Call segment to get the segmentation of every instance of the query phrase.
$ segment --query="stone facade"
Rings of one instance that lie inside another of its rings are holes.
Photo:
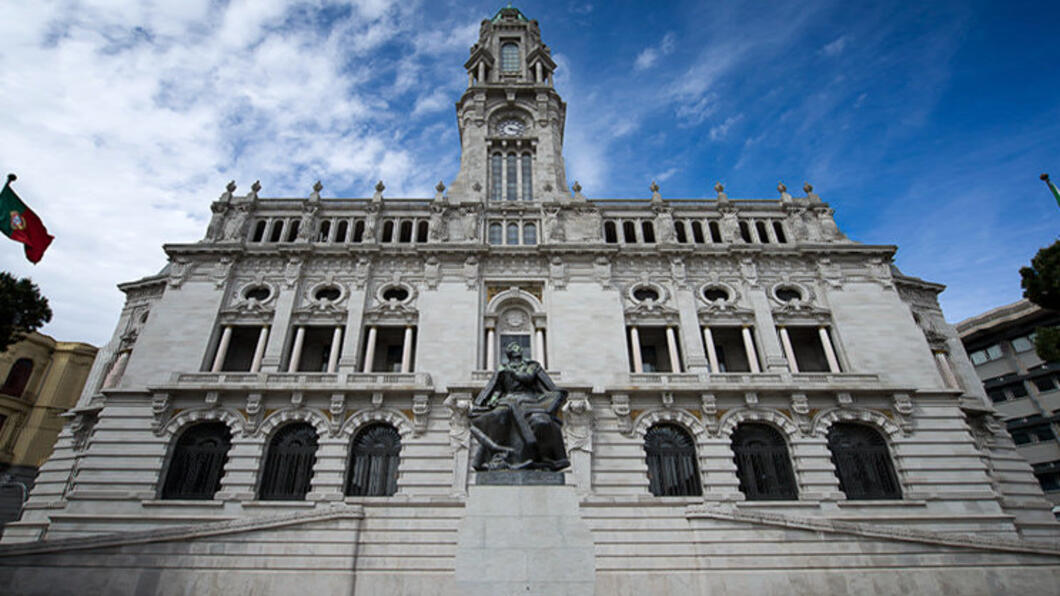
[[[159,274],[120,286],[128,298],[113,339],[104,349],[19,522],[9,525],[0,548],[0,580],[22,592],[158,593],[459,593],[468,588],[468,549],[489,557],[488,545],[511,544],[474,529],[475,520],[496,515],[497,498],[474,497],[475,472],[469,469],[468,405],[498,364],[503,342],[520,341],[571,397],[562,414],[571,461],[562,508],[546,513],[523,486],[531,507],[511,498],[513,528],[532,527],[532,516],[588,528],[594,556],[572,542],[583,565],[569,571],[569,593],[924,593],[999,594],[1033,589],[1050,591],[1060,577],[1060,530],[1032,474],[994,417],[957,336],[937,306],[942,286],[903,275],[891,265],[895,247],[855,243],[837,230],[832,209],[807,184],[797,197],[781,184],[777,200],[732,200],[718,184],[716,200],[666,199],[656,184],[639,200],[590,200],[576,183],[568,194],[561,160],[564,105],[552,85],[553,64],[535,23],[509,7],[485,22],[467,65],[469,88],[456,106],[464,159],[454,183],[423,199],[386,198],[383,182],[369,199],[322,198],[319,182],[306,199],[261,199],[258,184],[241,196],[233,183],[213,205],[213,218],[201,243],[164,246],[170,261]],[[182,439],[207,422],[220,423],[229,442],[219,483],[208,499],[172,499],[168,482]],[[851,498],[841,481],[830,439],[837,428],[871,429],[878,460],[894,470],[887,498]],[[290,501],[264,498],[277,436],[300,425],[316,444],[306,491]],[[355,482],[358,447],[365,428],[389,428],[401,438],[394,491],[366,492]],[[750,429],[780,437],[769,453],[787,498],[760,498],[733,448],[761,446],[743,439]],[[676,490],[645,447],[663,429],[685,442],[687,473]],[[527,577],[520,593],[560,593],[515,571],[508,578]],[[535,544],[496,562],[532,561]]]

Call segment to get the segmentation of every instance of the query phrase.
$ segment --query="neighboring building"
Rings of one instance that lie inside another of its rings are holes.
[[[1034,334],[1039,327],[1060,325],[1060,314],[1044,310],[1025,299],[1014,303],[996,308],[958,323],[956,327],[985,390],[1017,446],[1017,450],[1031,465],[1046,495],[1060,514],[1060,442],[1057,437],[1060,429],[1060,362],[1045,363],[1039,358],[1034,347]]]
[[[89,344],[56,341],[51,337],[34,332],[0,354],[0,374],[4,384],[0,388],[0,524],[18,519],[25,494],[33,485],[38,469],[49,456],[64,422],[62,414],[75,405],[83,389],[97,350]]]
[[[957,335],[938,309],[939,285],[903,275],[891,266],[895,246],[854,243],[837,229],[831,208],[807,184],[801,197],[780,186],[778,200],[731,200],[719,184],[717,200],[666,199],[653,183],[650,197],[594,201],[567,186],[562,149],[565,106],[552,83],[555,64],[535,22],[509,6],[484,23],[466,64],[468,88],[456,105],[462,146],[461,169],[448,190],[440,183],[434,198],[388,198],[381,182],[370,199],[323,199],[319,183],[308,198],[260,198],[257,183],[242,197],[231,184],[217,202],[203,242],[164,245],[170,261],[159,274],[119,286],[128,297],[112,341],[104,348],[79,403],[18,522],[10,524],[0,547],[0,585],[33,592],[482,594],[473,565],[502,580],[542,569],[524,547],[569,540],[551,579],[591,578],[572,593],[598,593],[1051,593],[1060,577],[1060,529],[1028,466],[994,417]],[[468,407],[512,342],[519,342],[571,396],[562,418],[572,466],[555,502],[518,498],[483,512],[469,458]],[[503,524],[562,503],[574,504],[566,524],[513,537]],[[493,515],[485,537],[511,546],[488,552],[472,540]],[[520,593],[549,592],[529,581]]]

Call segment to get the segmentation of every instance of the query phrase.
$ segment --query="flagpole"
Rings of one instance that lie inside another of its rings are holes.
[[[1049,176],[1046,172],[1040,175],[1040,179],[1045,182],[1047,186],[1050,190],[1057,202],[1058,206],[1060,206],[1060,192],[1055,185],[1051,181]]]

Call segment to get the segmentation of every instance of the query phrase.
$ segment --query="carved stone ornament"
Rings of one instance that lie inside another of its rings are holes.
[[[431,408],[429,399],[429,395],[423,394],[418,394],[413,396],[413,405],[412,409],[413,415],[413,424],[414,434],[418,436],[424,433],[427,429],[428,419]]]
[[[576,450],[592,453],[593,443],[594,418],[591,404],[587,396],[582,393],[571,398],[563,407],[564,417],[564,436],[568,451],[572,452]]]
[[[611,397],[611,407],[612,413],[617,417],[617,424],[619,432],[625,435],[632,433],[633,427],[631,416],[630,400],[628,395],[620,394],[613,394]]]

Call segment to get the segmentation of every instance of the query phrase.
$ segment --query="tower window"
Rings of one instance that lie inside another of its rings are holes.
[[[491,223],[489,227],[488,240],[489,244],[498,245],[502,243],[502,223]]]
[[[517,159],[515,154],[508,154],[506,160],[506,175],[507,179],[506,190],[507,190],[506,197],[508,201],[513,201],[517,200]]]
[[[705,243],[705,239],[703,230],[702,223],[698,221],[694,221],[692,224],[692,228],[694,243],[701,244]]]
[[[606,243],[617,243],[618,241],[616,226],[615,222],[611,221],[604,222],[604,234]]]
[[[523,200],[529,201],[533,200],[532,191],[532,157],[528,154],[524,154],[522,157],[522,180]]]
[[[509,223],[507,229],[506,244],[513,245],[519,245],[519,226],[515,223]]]
[[[491,186],[490,199],[495,200],[501,200],[503,187],[502,172],[502,158],[500,154],[495,154],[491,156]]]
[[[33,361],[28,358],[19,358],[11,367],[2,388],[0,388],[0,392],[13,397],[21,397],[30,379],[33,369]]]
[[[537,244],[537,236],[536,225],[532,223],[526,223],[523,227],[523,244],[528,245],[532,245]]]
[[[501,48],[501,71],[510,73],[519,71],[519,51],[518,44],[511,42],[503,44]]]
[[[254,233],[252,239],[253,242],[260,242],[264,241],[267,224],[266,221],[262,220],[257,223],[255,227]]]

